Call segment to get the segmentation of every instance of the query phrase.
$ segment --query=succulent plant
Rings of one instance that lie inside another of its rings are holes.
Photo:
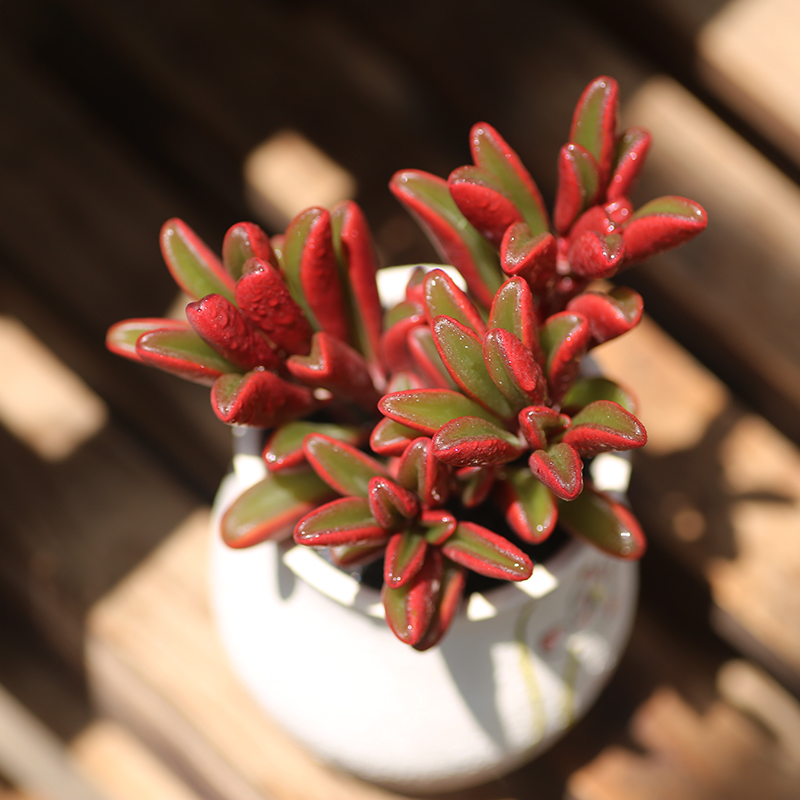
[[[333,562],[347,569],[382,558],[383,600],[387,622],[399,639],[421,650],[433,646],[444,635],[464,592],[469,570],[494,579],[521,581],[532,575],[531,546],[541,545],[558,527],[619,558],[638,559],[645,550],[644,534],[626,505],[591,485],[585,466],[598,453],[640,448],[647,440],[631,394],[610,380],[582,371],[583,358],[591,349],[632,329],[642,317],[642,299],[634,290],[607,282],[633,263],[687,241],[706,227],[706,214],[699,205],[682,197],[662,197],[634,210],[627,196],[649,148],[650,134],[638,128],[617,132],[618,89],[614,79],[600,77],[590,83],[577,103],[567,144],[561,149],[552,223],[533,179],[504,139],[487,123],[476,124],[469,135],[474,163],[454,170],[447,180],[414,169],[395,173],[389,187],[427,233],[445,264],[461,273],[462,287],[447,268],[419,267],[411,272],[403,301],[383,311],[376,284],[376,260],[366,218],[354,202],[302,211],[283,234],[270,239],[252,222],[232,226],[224,240],[221,260],[180,220],[170,220],[161,231],[162,254],[178,284],[190,298],[185,320],[127,319],[108,331],[111,350],[210,386],[212,407],[225,423],[265,428],[267,477],[243,492],[223,517],[223,539],[234,548],[292,535],[298,544],[328,548]]]

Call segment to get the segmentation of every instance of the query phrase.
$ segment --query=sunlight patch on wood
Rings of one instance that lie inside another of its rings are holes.
[[[0,316],[0,362],[3,366],[4,379],[0,384],[0,423],[41,457],[49,461],[57,461],[65,459],[86,441],[96,435],[106,424],[108,413],[105,404],[80,378],[65,365],[18,320],[8,316]]]

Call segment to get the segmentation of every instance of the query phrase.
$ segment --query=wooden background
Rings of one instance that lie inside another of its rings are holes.
[[[638,622],[622,667],[595,709],[545,758],[496,783],[459,796],[474,798],[800,798],[800,450],[800,5],[794,0],[597,0],[373,3],[260,0],[28,0],[0,3],[0,487],[0,792],[49,797],[101,790],[109,797],[307,798],[387,796],[316,767],[253,714],[216,653],[202,589],[202,544],[207,510],[229,458],[228,433],[209,410],[207,391],[109,355],[103,347],[105,329],[120,318],[164,314],[176,292],[158,253],[157,231],[166,217],[181,216],[216,249],[230,224],[255,217],[273,232],[287,198],[263,196],[263,184],[245,168],[257,147],[289,129],[350,174],[386,265],[432,259],[431,249],[385,188],[393,171],[412,166],[445,175],[468,160],[467,131],[475,120],[491,121],[516,148],[550,202],[554,191],[555,159],[580,90],[593,76],[610,73],[620,81],[624,122],[649,126],[656,140],[637,198],[684,193],[708,208],[710,228],[692,245],[624,275],[643,294],[650,317],[642,328],[597,355],[639,395],[652,443],[638,457],[630,498],[650,537]],[[240,734],[256,737],[249,754],[225,744]],[[184,669],[197,674],[197,685],[174,680]]]

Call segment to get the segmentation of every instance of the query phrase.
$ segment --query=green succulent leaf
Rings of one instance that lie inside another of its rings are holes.
[[[368,498],[370,481],[376,477],[387,477],[387,472],[382,464],[349,444],[318,433],[312,433],[305,438],[303,448],[307,459],[321,478],[340,494],[364,498]]]
[[[426,273],[423,284],[424,297],[429,323],[439,316],[446,316],[460,323],[479,335],[483,334],[485,330],[485,325],[478,311],[466,295],[445,272],[437,268]]]
[[[612,450],[622,451],[640,447],[646,443],[647,437],[644,427],[635,416],[616,403],[605,400],[598,400],[584,407],[572,420],[572,424],[562,437],[562,441],[572,445],[580,453],[585,456],[595,455],[601,452]]]
[[[636,402],[632,395],[612,380],[601,377],[581,378],[572,386],[563,398],[562,407],[566,413],[574,415],[580,409],[598,400],[605,400],[615,402],[631,413],[636,413]]]
[[[222,250],[222,261],[226,270],[236,282],[242,277],[246,262],[251,258],[259,258],[277,268],[278,264],[267,235],[259,226],[248,222],[240,222],[229,229],[224,238]]]
[[[137,361],[142,360],[136,349],[136,343],[143,334],[162,329],[169,329],[179,331],[188,331],[190,326],[185,320],[176,320],[164,318],[135,318],[121,321],[111,326],[107,332],[106,345],[108,349],[118,355]]]
[[[305,454],[303,450],[303,443],[306,436],[315,433],[355,446],[362,438],[362,433],[358,427],[319,422],[301,421],[294,421],[278,427],[268,441],[264,451],[264,458],[269,469],[274,472],[288,469],[292,469],[305,462]]]
[[[443,389],[423,389],[403,391],[384,396],[379,403],[379,410],[387,417],[423,433],[431,435],[435,433],[446,423],[459,417],[480,417],[502,428],[502,423],[499,418],[459,392]]]
[[[532,575],[533,563],[525,554],[505,538],[475,523],[463,522],[458,524],[455,531],[441,547],[443,554],[455,562],[480,574],[496,578],[515,581],[525,580]]]
[[[509,432],[485,420],[473,417],[461,417],[444,425],[433,438],[433,451],[437,458],[453,466],[477,466],[509,463],[523,453],[526,445],[523,440]]]
[[[392,536],[387,546],[384,564],[384,580],[386,585],[392,588],[397,588],[408,584],[420,570],[423,565],[428,545],[426,538],[419,533],[405,531]]]
[[[616,148],[616,132],[618,97],[618,87],[616,81],[606,76],[602,76],[592,81],[584,91],[575,109],[570,134],[570,140],[580,145],[593,156],[600,167],[601,178],[603,185],[608,181]]]
[[[507,469],[506,477],[501,492],[506,519],[513,531],[524,540],[534,543],[539,543],[547,539],[555,528],[558,515],[556,498],[548,488],[526,468]]]
[[[297,524],[294,531],[294,539],[299,544],[314,546],[331,546],[361,544],[386,539],[386,532],[371,515],[367,500],[360,497],[344,497],[323,505],[303,517]]]

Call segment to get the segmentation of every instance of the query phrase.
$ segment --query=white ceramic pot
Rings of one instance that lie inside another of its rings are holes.
[[[214,535],[212,551],[212,594],[219,630],[235,671],[263,709],[318,757],[376,783],[407,791],[443,791],[478,784],[500,776],[546,749],[588,709],[611,674],[628,637],[635,609],[638,575],[636,564],[616,560],[577,542],[570,543],[545,564],[537,564],[530,580],[506,585],[485,595],[472,595],[440,645],[422,654],[399,642],[384,623],[379,594],[327,563],[311,548],[269,542],[244,550],[230,550]],[[231,475],[223,482],[215,508],[215,520],[244,487],[257,478],[258,462],[239,461],[239,476]],[[595,460],[595,480],[607,488],[620,488],[627,475],[627,462],[610,454]]]

